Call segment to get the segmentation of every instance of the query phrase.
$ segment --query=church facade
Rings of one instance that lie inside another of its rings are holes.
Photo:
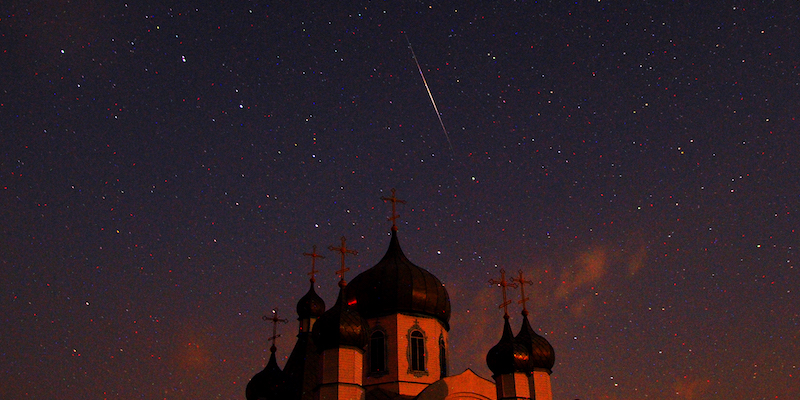
[[[414,264],[404,255],[399,242],[397,228],[393,224],[387,252],[375,266],[359,274],[347,285],[344,280],[345,256],[354,251],[347,249],[344,237],[341,247],[329,249],[340,253],[342,261],[338,298],[330,309],[314,290],[313,265],[310,289],[296,304],[299,324],[296,343],[283,369],[277,365],[274,344],[268,364],[250,380],[246,389],[246,400],[388,400],[523,399],[552,400],[550,376],[554,361],[553,347],[530,327],[523,300],[523,323],[517,335],[513,334],[506,311],[501,340],[487,353],[487,363],[493,375],[491,380],[479,376],[469,369],[454,375],[450,375],[448,351],[451,309],[448,292],[440,280],[428,271]],[[505,288],[511,285],[504,277],[498,283],[503,289],[505,307]],[[318,255],[314,252],[305,254],[314,260]],[[526,284],[520,273],[520,284]]]

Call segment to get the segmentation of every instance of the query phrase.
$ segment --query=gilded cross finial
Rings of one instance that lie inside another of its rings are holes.
[[[522,315],[527,317],[528,311],[526,305],[526,301],[530,299],[525,296],[524,287],[527,284],[532,284],[532,281],[528,281],[523,278],[523,270],[518,271],[519,275],[518,278],[512,278],[512,282],[518,283],[520,288],[521,294],[521,298],[517,303],[522,304],[523,308]]]
[[[315,274],[320,271],[315,269],[315,262],[317,258],[322,258],[324,259],[325,257],[321,255],[316,253],[316,245],[312,245],[312,252],[310,253],[303,253],[304,256],[307,256],[312,258],[312,266],[311,271],[307,274],[311,276],[310,280],[312,284],[315,283]]]
[[[347,284],[344,277],[345,271],[346,273],[350,269],[345,267],[345,256],[348,254],[356,255],[359,253],[355,250],[349,249],[346,246],[346,239],[343,235],[341,238],[341,247],[335,247],[332,245],[327,248],[331,251],[338,251],[341,255],[341,269],[335,272],[340,276],[339,286],[343,288]]]
[[[265,321],[272,321],[273,325],[273,335],[267,340],[272,342],[270,350],[274,354],[276,350],[276,339],[282,335],[277,334],[277,325],[280,321],[280,323],[288,323],[288,319],[282,319],[278,317],[278,312],[277,308],[272,310],[272,318],[268,317],[265,315],[261,317]]]
[[[505,269],[500,269],[501,277],[500,282],[490,278],[489,282],[490,284],[497,285],[502,288],[503,302],[498,308],[504,308],[504,318],[508,318],[507,306],[513,302],[507,299],[507,287],[517,288],[517,285],[507,281],[505,275]]]
[[[396,211],[396,204],[398,203],[402,204],[406,204],[406,200],[401,200],[396,197],[396,189],[392,187],[391,191],[393,196],[389,197],[382,196],[381,198],[384,202],[391,201],[392,205],[392,216],[388,220],[392,221],[392,230],[397,231],[396,221],[399,217]]]

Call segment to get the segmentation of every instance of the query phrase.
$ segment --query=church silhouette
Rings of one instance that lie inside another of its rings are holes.
[[[348,284],[344,280],[346,255],[357,253],[346,247],[346,239],[342,238],[340,247],[328,247],[341,257],[339,292],[334,305],[327,309],[324,301],[314,290],[315,261],[322,256],[313,251],[303,254],[313,259],[309,291],[297,302],[298,333],[296,342],[283,370],[277,365],[274,326],[270,359],[265,368],[253,376],[246,388],[246,400],[388,400],[523,399],[552,400],[550,377],[555,360],[553,346],[531,328],[525,303],[524,285],[529,283],[522,275],[507,281],[503,270],[500,281],[489,281],[503,290],[504,322],[500,341],[489,350],[486,359],[493,381],[479,376],[469,369],[455,375],[448,374],[448,349],[451,307],[447,289],[435,275],[411,262],[402,251],[398,237],[396,203],[404,203],[395,197],[393,188],[392,196],[381,199],[392,203],[391,238],[385,256],[371,268],[359,274]],[[518,334],[513,334],[507,311],[506,287],[522,288],[523,322]],[[274,315],[269,319],[275,324],[286,321]]]

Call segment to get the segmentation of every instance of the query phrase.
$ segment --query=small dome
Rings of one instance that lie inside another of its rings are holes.
[[[366,320],[356,311],[343,301],[344,295],[344,287],[342,287],[336,302],[333,307],[322,314],[313,326],[312,333],[312,338],[319,352],[320,351],[342,347],[356,347],[363,350],[367,344],[369,327]]]
[[[402,312],[425,315],[437,318],[448,331],[451,307],[448,293],[441,281],[428,271],[415,265],[407,259],[400,246],[395,229],[393,229],[389,247],[383,258],[373,267],[356,276],[347,287],[347,297],[349,304],[354,301],[359,312],[366,318],[373,318]]]
[[[531,362],[531,370],[534,368],[541,368],[551,370],[555,362],[554,350],[551,344],[543,337],[537,334],[532,328],[528,320],[527,315],[523,316],[523,323],[520,331],[516,338],[517,341],[525,346],[530,354]]]
[[[508,316],[505,316],[504,328],[502,337],[498,343],[493,347],[489,351],[486,358],[487,365],[494,375],[508,374],[518,372],[526,372],[530,370],[529,354],[527,348],[515,339],[508,320]]]
[[[298,301],[297,308],[297,312],[299,319],[318,318],[325,312],[325,302],[320,296],[316,294],[313,281],[312,282],[309,291]]]
[[[284,383],[284,375],[277,363],[275,355],[276,348],[273,346],[271,349],[271,355],[267,365],[263,370],[254,375],[246,387],[246,400],[266,400],[279,399],[283,398],[280,392]]]

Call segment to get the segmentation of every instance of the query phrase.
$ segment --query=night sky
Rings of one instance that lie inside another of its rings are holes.
[[[328,257],[318,262],[317,291],[330,307],[335,301],[338,260],[327,248],[344,236],[358,255],[348,259],[349,279],[377,263],[389,244],[391,206],[380,200],[397,188],[400,244],[411,261],[439,276],[452,297],[451,374],[470,368],[491,380],[484,354],[499,340],[502,328],[501,292],[487,281],[524,270],[532,325],[555,346],[554,393],[556,399],[795,399],[800,391],[800,279],[798,265],[800,190],[800,7],[797,2],[596,2],[558,5],[499,2],[481,5],[411,2],[312,5],[238,1],[147,6],[119,1],[88,2],[16,0],[0,9],[0,398],[123,399],[243,399],[246,382],[267,363],[271,325],[260,318],[276,307],[290,323],[279,326],[279,366],[285,364],[297,331],[295,304],[309,288],[310,259],[301,255],[315,246]],[[409,41],[440,113],[443,129],[409,47]],[[511,306],[513,330],[519,330],[521,305]]]

